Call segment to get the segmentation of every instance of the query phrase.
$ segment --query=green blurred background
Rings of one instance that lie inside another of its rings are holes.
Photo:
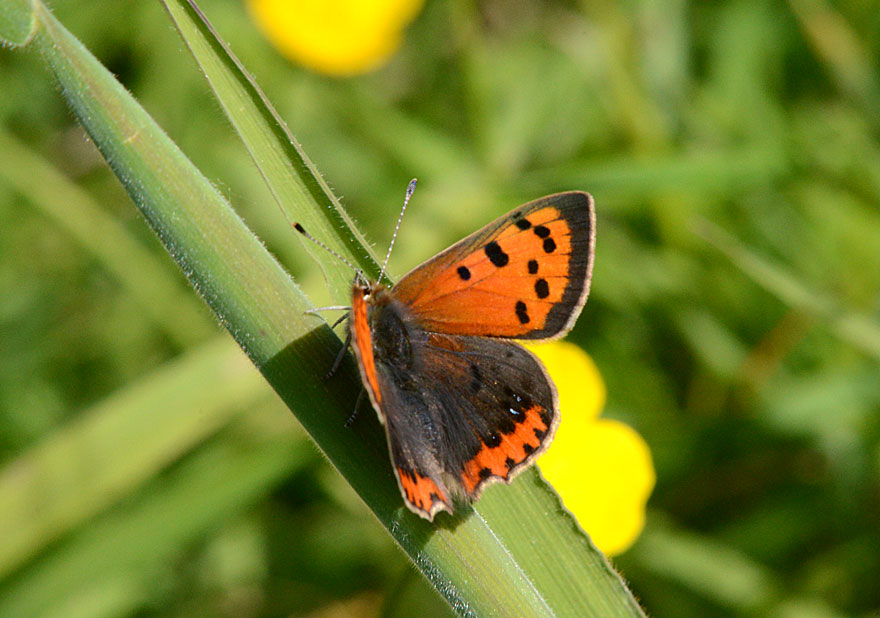
[[[384,253],[409,178],[421,180],[390,266],[395,276],[520,202],[563,189],[587,189],[597,198],[599,234],[593,292],[571,338],[593,355],[609,387],[606,415],[634,426],[650,445],[658,474],[645,532],[633,548],[614,560],[649,613],[658,616],[868,616],[880,611],[880,210],[880,15],[876,3],[857,0],[572,2],[427,2],[391,63],[374,74],[345,80],[320,76],[286,62],[261,38],[238,0],[203,0],[201,7],[262,87],[353,216]],[[0,69],[0,616],[447,616],[450,610],[421,580],[359,500],[327,464],[192,291],[67,110],[40,57],[2,49]],[[119,0],[110,3],[55,0],[54,13],[124,84],[223,193],[320,305],[324,293],[318,269],[303,252],[158,2]]]

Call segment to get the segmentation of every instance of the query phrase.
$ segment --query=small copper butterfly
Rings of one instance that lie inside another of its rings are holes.
[[[512,340],[541,340],[561,337],[573,326],[586,300],[590,286],[595,240],[595,217],[592,197],[584,192],[565,192],[544,197],[514,209],[415,268],[391,288],[357,278],[352,291],[349,332],[364,386],[385,429],[393,468],[407,507],[429,521],[441,510],[453,512],[453,498],[475,501],[487,485],[499,480],[508,483],[549,445],[559,421],[557,390],[542,364],[533,354]]]

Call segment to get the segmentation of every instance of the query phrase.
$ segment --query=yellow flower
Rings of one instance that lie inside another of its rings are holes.
[[[650,452],[643,438],[629,426],[617,421],[598,418],[605,402],[606,389],[600,373],[590,357],[577,346],[566,342],[555,342],[547,344],[526,346],[541,359],[557,386],[562,420],[552,444],[538,461],[543,477],[557,489],[566,507],[578,520],[598,548],[608,555],[620,554],[631,546],[644,528],[646,503],[655,483],[655,473]]]
[[[422,0],[248,0],[249,9],[255,21],[272,44],[286,57],[316,71],[341,76],[365,73],[382,66],[401,45],[403,28],[416,16],[423,4]]]

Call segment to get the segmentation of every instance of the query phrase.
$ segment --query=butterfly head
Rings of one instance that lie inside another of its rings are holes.
[[[389,288],[383,284],[372,281],[365,276],[362,272],[358,270],[353,282],[353,289],[354,293],[362,298],[364,302],[371,304],[375,304],[377,299],[382,297],[388,292]]]

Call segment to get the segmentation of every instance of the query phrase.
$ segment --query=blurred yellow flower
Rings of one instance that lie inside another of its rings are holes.
[[[655,473],[649,448],[642,437],[630,427],[618,421],[597,418],[605,404],[606,388],[598,369],[590,357],[578,346],[564,341],[526,346],[541,359],[557,386],[562,420],[552,444],[537,462],[544,478],[557,489],[565,506],[578,520],[598,548],[608,555],[620,554],[631,546],[644,528],[646,503],[655,483]]]
[[[412,21],[423,5],[423,0],[248,0],[247,4],[255,21],[272,44],[286,57],[307,67],[326,74],[343,76],[365,73],[380,67],[401,45],[403,28]]]

